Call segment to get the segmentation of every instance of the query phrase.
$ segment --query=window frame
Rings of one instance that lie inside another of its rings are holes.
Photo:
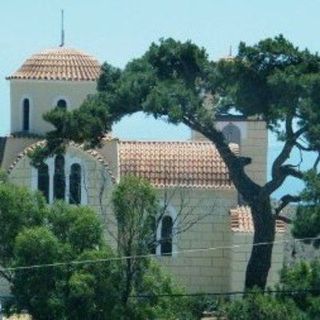
[[[68,195],[69,204],[73,204],[77,205],[81,204],[82,198],[82,188],[83,184],[82,179],[82,168],[80,164],[76,162],[75,162],[70,165],[70,171],[68,176],[67,179],[69,179],[69,197]],[[80,187],[80,189],[78,186],[78,190],[77,190],[73,189],[72,184],[72,183],[79,183]],[[79,198],[73,199],[76,197],[72,194],[73,190],[75,190],[77,194],[78,195],[75,196]],[[75,172],[73,172],[73,168],[77,168]],[[76,181],[71,180],[76,178]]]
[[[225,125],[221,131],[223,135],[225,140],[226,140],[228,144],[230,143],[234,143],[238,145],[240,149],[241,145],[242,139],[242,136],[241,129],[236,125],[233,123],[228,123],[226,126]],[[229,140],[226,134],[230,127],[236,129],[237,133],[237,140],[239,141],[233,141]]]
[[[50,173],[48,164],[44,163],[38,167],[37,170],[37,190],[41,192],[45,198],[47,203],[49,203],[50,199]],[[40,180],[41,176],[40,175],[40,171],[42,165],[42,168],[46,168],[46,174],[45,172],[46,177],[45,184],[46,184],[45,189],[47,189],[48,190],[43,190],[41,189],[41,185],[44,185],[43,179],[41,182]]]
[[[21,131],[21,132],[25,132],[27,133],[32,131],[32,123],[33,123],[32,119],[33,101],[32,97],[28,95],[22,95],[21,99],[20,99],[19,118],[18,118],[20,122],[17,127],[17,128],[21,128]],[[24,130],[24,101],[27,99],[29,102],[29,128],[28,130]],[[20,130],[20,129],[16,129],[19,130]]]
[[[171,216],[170,215],[166,215],[162,217],[161,226],[161,231],[160,229],[161,236],[159,246],[160,244],[160,252],[161,256],[172,256],[173,250],[173,228],[174,222]],[[169,230],[164,229],[165,222],[169,225],[166,226]],[[170,221],[168,223],[165,221]],[[165,240],[164,236],[166,236]],[[171,248],[168,250],[166,249]]]
[[[157,244],[156,247],[156,254],[157,256],[173,258],[177,255],[177,236],[176,232],[178,223],[178,219],[176,211],[174,207],[170,205],[168,205],[165,213],[161,218],[157,226],[156,235]],[[167,216],[169,216],[172,220],[173,224],[172,225],[172,250],[171,255],[162,255],[161,251],[161,241],[162,233],[161,235],[162,227],[162,220]]]
[[[70,110],[72,104],[71,103],[71,99],[70,101],[69,97],[62,95],[58,95],[57,97],[56,95],[52,101],[52,106],[53,108],[57,107],[57,105],[60,100],[64,100],[66,102],[66,106],[65,110]]]
[[[69,178],[71,166],[76,163],[80,165],[81,169],[81,201],[80,205],[88,205],[88,197],[87,190],[85,186],[85,182],[88,181],[87,172],[86,168],[87,168],[85,161],[78,157],[75,157],[67,153],[64,154],[65,160],[65,178],[66,176],[65,183],[66,181],[65,188],[65,202],[69,203],[70,191]],[[54,181],[55,157],[49,157],[43,162],[48,165],[49,169],[49,204],[52,204],[54,201]],[[31,171],[32,176],[31,183],[31,190],[38,190],[38,186],[37,182],[38,178],[38,169],[32,166]]]

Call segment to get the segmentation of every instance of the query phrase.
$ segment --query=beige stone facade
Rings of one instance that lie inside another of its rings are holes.
[[[67,110],[73,110],[79,107],[87,96],[89,94],[94,94],[96,91],[96,82],[92,81],[71,81],[55,80],[51,81],[45,80],[35,80],[14,79],[10,80],[11,106],[11,132],[14,133],[23,131],[23,103],[24,99],[29,99],[30,103],[30,127],[29,132],[35,134],[42,135],[54,128],[43,119],[43,115],[54,108],[60,99],[64,99],[67,103]]]
[[[121,141],[109,138],[104,139],[101,147],[94,150],[86,150],[75,144],[70,144],[64,156],[65,190],[64,200],[69,203],[71,190],[70,185],[71,167],[76,164],[81,170],[81,200],[78,204],[87,205],[96,211],[105,227],[105,236],[111,246],[116,247],[116,243],[111,234],[116,234],[117,227],[110,202],[112,192],[122,176],[129,174],[141,176],[149,180],[156,189],[160,203],[164,201],[164,194],[171,194],[166,214],[172,218],[173,224],[171,256],[163,256],[158,244],[155,258],[189,292],[218,292],[241,291],[244,286],[245,269],[251,252],[253,231],[252,227],[244,229],[234,227],[241,215],[233,215],[233,209],[238,208],[239,196],[230,179],[228,170],[215,146],[194,131],[190,142],[161,142]],[[0,138],[0,167],[7,171],[11,182],[34,190],[38,189],[38,170],[31,165],[28,154],[40,141],[31,134],[40,136],[52,129],[42,118],[43,114],[53,109],[61,98],[67,103],[67,110],[73,110],[79,107],[87,95],[95,93],[96,87],[96,79],[99,73],[98,63],[86,55],[74,50],[57,48],[34,56],[25,63],[13,76],[9,77],[11,90],[11,136]],[[230,133],[235,140],[230,146],[233,151],[253,158],[252,164],[246,168],[249,175],[258,183],[263,184],[266,180],[267,140],[267,131],[264,122],[257,119],[245,119],[241,118],[222,119],[217,122],[217,129],[231,128]],[[283,259],[283,244],[281,240],[274,249],[272,269],[269,278],[269,284],[276,282]],[[48,170],[48,203],[54,202],[53,179],[55,167],[55,156],[45,160]],[[28,112],[24,112],[23,105],[24,99],[28,99]],[[9,287],[0,283],[0,295]],[[285,234],[279,232],[276,239],[282,240]],[[157,231],[157,239],[161,240],[160,225]],[[24,131],[24,137],[15,133]],[[25,123],[29,130],[23,130]],[[250,213],[246,219],[251,219]]]
[[[251,178],[258,184],[262,185],[266,182],[267,176],[267,161],[268,139],[268,132],[264,121],[257,119],[248,119],[244,120],[243,117],[232,117],[230,118],[227,117],[217,120],[217,129],[222,130],[231,124],[238,128],[240,132],[240,151],[241,155],[249,157],[252,159],[252,163],[246,167],[246,171]],[[192,134],[192,140],[199,141],[207,140],[204,136],[197,132],[193,131]]]
[[[250,226],[246,229],[239,230],[234,228],[234,217],[229,209],[237,207],[238,201],[237,193],[234,187],[222,188],[216,188],[182,187],[178,185],[171,187],[157,187],[159,202],[164,201],[165,195],[169,195],[168,212],[174,218],[177,213],[182,212],[174,226],[174,230],[185,230],[181,232],[173,232],[173,240],[172,257],[161,256],[159,249],[155,259],[174,276],[178,283],[187,288],[188,292],[225,292],[242,290],[244,286],[245,269],[251,252],[253,230]],[[83,188],[85,193],[82,197],[82,202],[96,210],[104,225],[106,238],[109,244],[116,248],[115,240],[110,234],[116,235],[117,228],[110,201],[110,197],[115,185],[119,181],[121,172],[119,168],[122,157],[118,154],[122,143],[116,139],[105,141],[103,148],[86,151],[74,144],[68,147],[65,155],[66,163],[66,181],[69,175],[68,166],[75,161],[80,164],[83,171]],[[31,148],[27,147],[17,158],[9,168],[11,182],[37,191],[37,171],[31,164],[26,152]],[[273,261],[273,268],[269,276],[270,284],[276,282],[283,258],[283,243],[275,247]],[[12,138],[7,144],[7,150],[17,150],[9,147],[10,144],[22,146],[27,141],[31,144],[34,140],[22,138]],[[68,201],[68,182],[66,184],[66,201]],[[279,233],[277,239],[282,239],[283,234]],[[17,143],[21,139],[21,143]]]
[[[234,232],[232,235],[232,245],[235,247],[230,250],[231,257],[230,262],[231,267],[229,280],[230,286],[230,292],[239,292],[244,290],[244,285],[246,269],[247,264],[249,260],[252,248],[253,238],[253,232],[247,233]],[[268,278],[268,286],[272,286],[278,282],[280,277],[280,272],[283,266],[283,254],[286,241],[284,240],[289,239],[288,234],[284,232],[278,232],[275,239],[275,243],[273,249],[272,262],[272,266]]]

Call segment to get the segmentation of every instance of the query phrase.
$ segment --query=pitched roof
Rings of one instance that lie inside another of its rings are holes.
[[[83,52],[74,49],[62,47],[44,50],[41,52],[33,55],[25,61],[23,65],[12,75],[6,78],[9,79],[22,79],[45,80],[59,80],[82,81],[96,81],[100,73],[100,64],[95,58]]]
[[[156,187],[160,188],[167,187],[184,187],[214,189],[235,189],[230,179],[227,167],[221,157],[214,145],[210,142],[205,141],[183,142],[153,142],[131,141],[118,141],[119,170],[120,176],[126,175],[130,174],[146,178]],[[78,145],[74,143],[69,144],[87,153],[101,163],[109,173],[113,182],[117,181],[116,180],[109,168],[109,164],[99,149],[91,150],[84,150],[82,145]],[[20,160],[36,147],[44,145],[46,141],[39,141],[28,146],[20,153],[16,157],[8,169],[9,174],[12,171]],[[238,145],[230,145],[231,149],[236,153],[238,152]]]
[[[210,142],[203,141],[183,142],[153,142],[131,141],[119,141],[119,152],[120,176],[131,174],[146,178],[156,187],[170,187],[174,186],[198,188],[206,188],[227,189],[234,188],[229,176],[228,170],[220,155],[214,145]],[[238,147],[233,144],[232,149],[237,153]]]
[[[244,232],[249,233],[254,231],[253,221],[252,219],[251,208],[248,206],[237,206],[236,208],[230,209],[231,219],[231,227],[232,231],[237,232]],[[276,221],[276,231],[279,232],[285,232],[286,230],[286,225],[283,221],[277,220]]]

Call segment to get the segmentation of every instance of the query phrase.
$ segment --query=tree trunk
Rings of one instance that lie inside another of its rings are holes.
[[[272,213],[270,199],[260,199],[253,204],[251,204],[252,215],[254,227],[254,233],[253,246],[247,268],[245,285],[246,289],[250,289],[256,286],[262,289],[265,289],[268,275],[271,265],[273,244],[275,237],[275,219]]]
[[[122,297],[123,306],[126,307],[132,288],[132,266],[131,259],[127,259],[126,261],[125,274],[125,286]]]

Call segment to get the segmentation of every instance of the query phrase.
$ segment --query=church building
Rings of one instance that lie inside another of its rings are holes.
[[[166,202],[166,211],[157,229],[158,244],[155,249],[155,259],[174,276],[177,282],[186,288],[188,292],[226,292],[243,290],[246,267],[252,247],[253,225],[249,207],[244,205],[231,180],[226,166],[214,145],[198,133],[193,132],[189,141],[162,142],[148,141],[123,141],[109,135],[104,138],[101,148],[86,150],[80,145],[71,142],[65,154],[48,158],[40,168],[32,167],[27,153],[43,143],[43,135],[54,128],[43,119],[43,115],[54,108],[73,110],[79,107],[87,96],[96,92],[96,82],[100,72],[100,63],[93,57],[83,52],[62,46],[37,53],[28,58],[17,71],[6,78],[10,83],[11,134],[0,138],[0,167],[7,172],[12,183],[42,192],[49,204],[56,199],[62,199],[71,204],[90,206],[100,215],[106,230],[106,238],[112,246],[117,245],[109,233],[117,229],[110,202],[110,196],[115,186],[123,176],[130,174],[146,178],[156,188],[160,203]],[[267,151],[267,131],[264,121],[257,119],[248,119],[241,116],[222,116],[215,125],[222,130],[233,151],[253,158],[252,164],[247,167],[248,173],[257,183],[264,183],[266,179]],[[269,285],[277,281],[283,262],[283,244],[279,241],[274,247],[272,269],[269,275]],[[281,240],[286,236],[284,224],[278,221],[276,239]],[[0,294],[5,291],[6,285],[0,286]]]

